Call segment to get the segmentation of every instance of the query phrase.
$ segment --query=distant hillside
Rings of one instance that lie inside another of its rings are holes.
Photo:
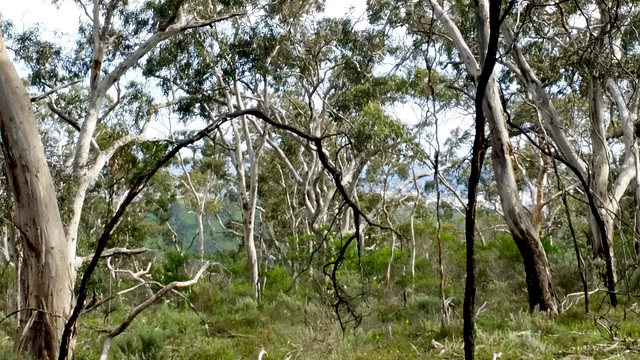
[[[198,230],[196,216],[187,209],[182,202],[178,201],[170,206],[170,218],[169,223],[176,232],[184,249],[194,252],[198,252],[198,242],[196,238]],[[213,254],[220,251],[237,249],[240,243],[239,239],[227,236],[220,226],[215,215],[204,219],[205,249],[205,254]],[[241,218],[240,212],[236,205],[231,212],[233,217],[237,219]],[[224,224],[228,219],[229,214],[225,212],[219,215]]]

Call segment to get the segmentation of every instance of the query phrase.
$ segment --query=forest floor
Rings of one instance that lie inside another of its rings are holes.
[[[217,286],[199,284],[189,295],[198,313],[178,298],[163,300],[137,318],[132,326],[114,342],[110,355],[111,359],[219,359],[223,360],[256,359],[262,347],[268,352],[263,360],[302,359],[463,359],[461,310],[454,310],[449,324],[443,331],[439,314],[439,297],[422,294],[407,294],[406,299],[379,300],[369,299],[360,303],[358,308],[363,317],[359,326],[353,330],[353,323],[347,323],[348,330],[343,332],[331,307],[316,300],[306,300],[301,295],[269,294],[259,305],[242,289],[232,286],[224,291]],[[560,315],[554,316],[521,308],[525,301],[510,301],[503,296],[499,301],[486,302],[480,298],[477,307],[477,359],[491,359],[497,353],[503,359],[640,359],[640,319],[629,303],[616,309],[604,310],[605,300],[592,296],[593,315],[585,314],[583,301],[578,301]],[[83,319],[79,328],[80,335],[76,348],[76,359],[97,359],[101,350],[105,330],[118,324],[125,316],[125,306],[114,302],[110,308],[92,313]],[[16,359],[11,350],[16,323],[14,317],[0,324],[0,359]],[[497,286],[489,298],[495,298],[495,292],[508,293]]]

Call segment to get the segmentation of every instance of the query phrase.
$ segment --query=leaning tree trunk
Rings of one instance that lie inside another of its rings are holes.
[[[497,84],[494,77],[489,82],[484,103],[485,109],[484,113],[487,119],[491,134],[492,154],[495,177],[501,180],[501,184],[498,188],[506,220],[516,243],[521,251],[526,265],[527,281],[532,308],[538,305],[541,310],[557,311],[550,266],[539,237],[535,234],[535,230],[520,200],[514,173],[510,147],[509,138],[503,113]],[[435,0],[429,0],[431,8],[460,53],[459,55],[471,76],[478,79],[480,68],[473,53],[463,38],[458,28]],[[481,57],[487,54],[489,34],[489,26],[488,1],[484,0],[476,3],[476,26]],[[480,58],[482,64],[485,58]]]
[[[507,129],[498,87],[494,76],[489,79],[486,91],[484,106],[484,112],[489,124],[492,161],[495,179],[500,179],[500,186],[497,187],[505,218],[513,238],[523,258],[530,306],[531,310],[537,307],[543,311],[558,312],[550,266],[543,245],[531,220],[521,201],[515,177],[514,166],[511,156],[511,147],[509,134]],[[476,6],[476,26],[478,30],[481,54],[485,53],[489,46],[489,18],[487,2],[479,1],[485,6]]]
[[[17,241],[22,253],[19,270],[21,291],[18,335],[15,342],[15,350],[20,353],[28,353],[38,359],[57,359],[63,328],[71,310],[76,273],[71,261],[75,256],[74,249],[69,248],[57,204],[56,193],[45,157],[30,99],[5,49],[0,32],[0,130],[5,161],[4,165],[14,205],[13,221],[18,230]]]
[[[487,111],[489,123],[492,130],[491,137],[492,163],[496,179],[500,179],[501,184],[498,189],[505,218],[513,238],[523,258],[530,306],[532,310],[539,306],[539,310],[557,313],[557,306],[552,278],[550,265],[541,241],[535,228],[521,202],[515,177],[511,155],[511,147],[508,133],[500,105],[500,101],[496,82],[493,78],[489,84],[487,91],[487,100],[485,104],[489,111]]]

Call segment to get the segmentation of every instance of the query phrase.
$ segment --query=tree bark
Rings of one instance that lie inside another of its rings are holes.
[[[594,256],[601,256],[605,261],[605,278],[612,305],[616,306],[617,302],[615,291],[617,279],[613,241],[613,231],[615,207],[609,196],[609,166],[608,149],[606,141],[606,135],[604,109],[604,91],[599,80],[592,76],[589,83],[588,95],[591,125],[592,155],[592,169],[590,181],[592,195],[596,204],[597,210],[604,224],[598,223],[592,211],[588,216],[591,233],[591,244]]]
[[[544,197],[544,190],[547,180],[547,175],[551,158],[543,154],[541,157],[539,164],[540,166],[537,179],[534,185],[533,194],[532,217],[532,222],[536,233],[538,237],[541,235],[543,216],[543,211],[546,204]]]
[[[230,122],[235,142],[235,148],[231,153],[232,163],[237,173],[236,186],[243,219],[243,238],[247,261],[248,278],[249,284],[253,291],[255,299],[259,300],[260,292],[258,259],[255,244],[255,218],[257,202],[259,159],[267,139],[268,132],[264,129],[258,138],[258,142],[255,146],[249,130],[248,118],[242,115],[239,120],[235,119]],[[237,105],[240,110],[244,110],[245,106],[238,81],[234,79],[233,92],[225,91],[227,107],[231,110]],[[218,72],[214,73],[220,82],[224,83],[222,76]],[[247,156],[243,152],[241,144],[245,143]],[[245,162],[249,163],[248,176]],[[220,141],[225,141],[222,136]]]
[[[9,241],[8,226],[5,224],[0,227],[0,236],[1,240],[0,245],[0,264],[5,266],[11,262],[11,258],[9,252]]]
[[[527,287],[529,295],[529,305],[532,310],[539,306],[539,310],[558,313],[550,266],[544,248],[536,230],[521,202],[515,177],[511,155],[511,147],[508,133],[501,109],[496,80],[492,78],[487,91],[487,98],[485,105],[489,109],[487,117],[492,130],[491,135],[492,163],[496,179],[500,179],[500,184],[497,188],[500,196],[503,212],[513,238],[523,258],[526,276]]]
[[[5,158],[5,170],[14,204],[14,222],[19,232],[16,241],[22,252],[22,259],[19,264],[21,294],[18,336],[15,342],[15,350],[20,353],[28,353],[38,359],[57,359],[65,320],[71,311],[76,274],[72,264],[75,257],[75,248],[71,249],[66,238],[57,203],[56,192],[48,167],[29,96],[6,51],[0,34],[0,131],[2,138],[2,148]]]

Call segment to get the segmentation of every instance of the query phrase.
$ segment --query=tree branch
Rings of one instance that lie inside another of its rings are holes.
[[[201,268],[195,276],[190,280],[180,282],[175,281],[165,286],[153,295],[133,309],[131,311],[125,320],[117,327],[111,331],[109,333],[105,341],[101,355],[99,360],[106,360],[110,347],[111,340],[120,334],[129,327],[135,318],[142,312],[162,297],[167,293],[176,289],[191,286],[197,283],[208,267],[210,263],[206,262]]]
[[[30,102],[35,102],[46,98],[52,94],[58,91],[63,89],[74,85],[80,82],[80,80],[77,80],[72,82],[65,84],[57,86],[48,91],[44,93],[30,98]]]
[[[120,247],[113,248],[104,250],[100,256],[101,258],[105,258],[110,257],[116,255],[134,255],[150,251],[150,249],[146,248],[137,248],[131,249]],[[85,263],[91,260],[93,256],[88,256],[82,257],[82,263]]]

